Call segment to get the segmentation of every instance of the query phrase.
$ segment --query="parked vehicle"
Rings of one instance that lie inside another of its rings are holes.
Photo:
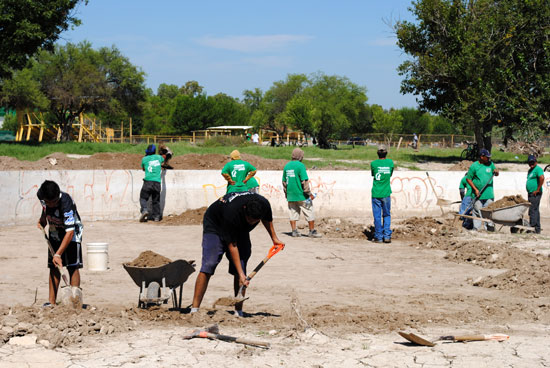
[[[347,140],[346,145],[357,145],[364,146],[366,145],[366,141],[363,138],[359,137],[352,137]]]

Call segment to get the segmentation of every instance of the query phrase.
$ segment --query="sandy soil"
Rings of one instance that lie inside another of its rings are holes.
[[[314,367],[389,367],[420,366],[492,367],[497,366],[533,367],[550,365],[548,343],[550,336],[550,243],[547,235],[511,234],[507,227],[496,233],[471,233],[453,227],[450,219],[408,218],[395,221],[395,236],[391,244],[376,244],[368,241],[372,220],[324,219],[317,228],[326,235],[320,239],[288,237],[288,221],[277,219],[275,228],[287,244],[285,249],[272,258],[251,283],[244,306],[245,318],[234,317],[230,307],[211,308],[216,299],[230,295],[232,280],[227,273],[227,260],[223,260],[212,278],[200,312],[196,314],[170,309],[171,303],[146,310],[136,308],[139,288],[121,266],[148,250],[170,259],[201,259],[201,225],[167,226],[162,223],[114,222],[85,223],[84,242],[109,242],[109,269],[104,272],[82,271],[82,286],[87,309],[77,311],[64,307],[44,309],[39,306],[47,299],[46,247],[40,232],[32,226],[0,227],[0,283],[3,297],[0,312],[0,358],[2,367],[108,367],[191,366],[195,367],[232,366],[271,367],[276,366]],[[433,339],[441,335],[505,333],[511,336],[507,342],[439,343],[433,348],[415,346],[402,339],[396,332],[402,330]],[[183,339],[190,331],[218,324],[222,334],[268,342],[272,348],[265,349],[203,338]],[[270,246],[265,230],[259,228],[251,233],[254,247],[249,270],[262,260]],[[195,277],[195,272],[183,286],[183,307],[190,304]],[[550,228],[550,221],[543,219],[543,228]]]

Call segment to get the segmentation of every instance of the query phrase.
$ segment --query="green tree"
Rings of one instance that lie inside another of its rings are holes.
[[[395,27],[399,47],[412,57],[398,67],[398,72],[405,77],[400,88],[403,93],[412,93],[420,96],[419,103],[421,108],[438,113],[459,125],[463,131],[473,130],[479,145],[491,149],[491,132],[495,126],[507,127],[508,134],[534,126],[547,128],[550,111],[545,107],[550,105],[550,11],[547,0],[418,0],[412,4],[411,10],[417,19],[416,23],[405,21],[398,22]]]
[[[80,21],[72,14],[77,4],[83,2],[87,5],[87,1],[77,0],[1,0],[0,5],[0,56],[0,78],[9,78],[12,69],[20,69],[24,67],[29,57],[36,53],[39,48],[52,50],[54,43],[62,32],[66,30],[72,25],[79,25]]]
[[[257,88],[253,89],[255,90],[247,90],[243,91],[243,104],[249,108],[250,113],[252,113],[258,109],[259,109],[261,103],[263,98],[263,93],[261,89]]]
[[[405,107],[398,110],[403,119],[402,120],[402,125],[400,133],[406,134],[410,134],[415,133],[420,134],[431,133],[430,128],[430,118],[429,114],[425,114],[414,108],[409,108]]]
[[[302,74],[289,74],[285,80],[274,82],[273,86],[265,93],[258,107],[253,113],[251,117],[251,123],[257,128],[269,129],[282,136],[287,132],[289,126],[284,114],[288,103],[294,96],[302,92],[308,83],[308,79],[306,75]]]
[[[68,43],[64,46],[57,46],[53,52],[41,51],[32,63],[31,68],[35,80],[39,82],[41,91],[49,101],[49,110],[54,116],[62,131],[61,139],[66,140],[70,139],[71,125],[82,111],[91,112],[108,116],[116,116],[117,120],[112,122],[118,126],[120,116],[127,116],[139,112],[140,102],[145,99],[144,73],[130,63],[127,58],[123,57],[116,48],[103,48],[98,51],[94,50],[88,42],[82,42],[77,45]]]
[[[195,97],[202,94],[204,89],[202,86],[201,87],[197,81],[189,81],[179,89],[181,94],[190,96]]]
[[[282,121],[289,125],[297,127],[307,133],[314,135],[317,139],[320,148],[330,148],[329,139],[339,137],[343,132],[347,132],[353,127],[359,126],[361,121],[368,116],[366,89],[358,86],[345,77],[335,76],[329,76],[322,73],[312,75],[307,87],[300,93],[295,96],[284,113]]]
[[[173,125],[177,133],[180,134],[188,133],[194,130],[198,130],[203,129],[209,126],[211,122],[210,119],[211,101],[209,101],[206,95],[200,94],[194,97],[186,94],[177,96],[174,102],[175,104],[171,119]]]
[[[157,90],[157,95],[159,98],[168,99],[173,99],[179,95],[180,91],[177,85],[172,84],[168,85],[168,84],[163,83],[161,84],[160,84]]]
[[[374,120],[373,127],[375,132],[384,134],[384,139],[389,146],[393,140],[393,135],[400,132],[402,128],[402,124],[403,118],[399,111],[399,110],[392,109],[389,111],[384,111],[380,105],[372,105],[373,118]]]

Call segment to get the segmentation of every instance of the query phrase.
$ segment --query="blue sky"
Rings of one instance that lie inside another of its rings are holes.
[[[95,48],[114,45],[135,65],[141,67],[146,74],[146,84],[156,92],[160,83],[181,85],[190,80],[197,80],[209,96],[223,92],[239,99],[245,89],[261,88],[265,92],[276,81],[285,79],[288,73],[302,73],[309,74],[320,71],[329,75],[347,76],[352,82],[367,88],[368,104],[381,104],[385,108],[416,107],[415,97],[399,93],[401,79],[395,68],[407,58],[395,44],[395,38],[387,21],[412,18],[408,9],[412,0],[355,0],[327,1],[323,0],[267,1],[258,0],[208,1],[166,0],[155,1],[129,0],[89,0],[88,6],[78,5],[77,14],[83,25],[62,34],[60,43],[89,40]]]

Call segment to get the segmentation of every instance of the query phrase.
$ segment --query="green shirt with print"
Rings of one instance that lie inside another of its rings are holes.
[[[390,196],[392,192],[390,180],[393,173],[394,167],[394,162],[390,159],[378,159],[371,162],[371,173],[373,177],[373,184],[371,194],[372,198],[384,198]]]
[[[467,177],[465,175],[460,182],[459,187],[459,189],[461,189],[465,188],[466,190],[465,196],[470,196],[472,189],[470,185],[469,185],[467,181]]]
[[[248,189],[251,189],[259,186],[259,184],[256,178],[254,176],[247,181],[246,185]]]
[[[296,202],[303,201],[307,199],[303,191],[302,185],[302,181],[308,180],[308,176],[307,174],[305,165],[301,162],[297,160],[293,160],[286,164],[283,170],[283,174],[282,181],[286,183],[287,193],[287,202]]]
[[[496,169],[494,164],[492,161],[487,164],[483,164],[477,161],[471,165],[469,169],[466,177],[471,180],[477,189],[481,191],[484,186],[489,182],[489,184],[480,196],[480,200],[490,199],[494,199],[493,181],[492,178],[494,170]],[[475,198],[476,196],[475,191],[472,190],[469,196]]]
[[[544,173],[542,168],[537,165],[533,169],[529,169],[527,176],[526,189],[528,193],[531,193],[537,190],[538,186],[538,179],[540,176],[544,176]],[[540,192],[542,195],[543,190],[542,186],[541,185]]]
[[[149,181],[161,182],[161,165],[164,161],[164,158],[160,155],[149,155],[142,158],[142,167],[145,172],[145,176],[144,180]]]
[[[232,160],[224,166],[222,170],[222,174],[226,174],[230,175],[235,184],[233,185],[228,184],[227,189],[227,193],[238,192],[246,192],[250,188],[249,185],[250,180],[246,183],[243,182],[249,172],[257,170],[254,166],[247,162],[242,160]]]

